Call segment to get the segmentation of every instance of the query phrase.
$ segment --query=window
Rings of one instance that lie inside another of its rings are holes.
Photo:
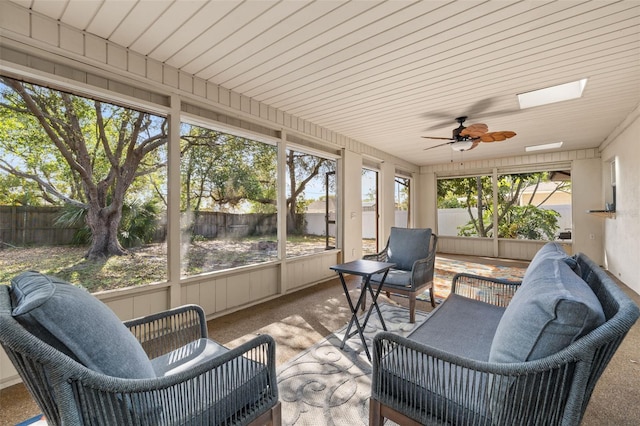
[[[493,208],[493,196],[492,181],[490,176],[474,176],[461,178],[443,179],[438,180],[437,186],[438,204],[438,232],[440,236],[458,236],[489,237],[493,236],[492,212]]]
[[[372,169],[362,168],[362,224],[363,254],[373,254],[379,252],[378,245],[378,172]]]
[[[571,239],[571,185],[568,172],[555,172],[541,172],[499,175],[498,180],[498,220],[499,238],[540,240]]]
[[[409,227],[410,219],[410,179],[406,177],[396,176],[394,180],[395,212],[395,220],[394,222],[396,227],[403,227],[405,228]]]
[[[182,275],[187,276],[271,261],[278,258],[276,171],[277,146],[194,125],[183,123],[181,130],[181,187]]]
[[[319,155],[306,152],[301,149],[288,149],[286,153],[286,212],[287,234],[286,253],[287,257],[292,257],[315,253],[336,247],[337,190],[336,175],[336,161]]]
[[[499,174],[494,186],[491,176],[479,176],[438,180],[438,224],[439,234],[445,236],[488,237],[541,240],[571,239],[571,194],[570,171],[549,171],[541,172]],[[494,204],[498,209],[494,215]],[[497,192],[492,191],[495,186]]]
[[[0,129],[0,239],[6,246],[0,261],[0,281],[6,282],[18,273],[28,269],[35,269],[83,286],[92,291],[163,281],[167,279],[167,258],[163,222],[166,210],[167,123],[165,118],[145,112],[8,78],[0,77],[0,86],[2,125]]]
[[[617,174],[616,159],[613,159],[610,163],[610,186],[605,186],[605,206],[606,210],[611,211],[616,211],[616,190]]]

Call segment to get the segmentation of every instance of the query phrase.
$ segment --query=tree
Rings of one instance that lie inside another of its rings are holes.
[[[276,162],[277,150],[274,146],[240,137],[196,126],[183,125],[181,136],[181,163],[182,201],[181,206],[183,210],[197,212],[201,210],[228,211],[243,207],[246,202],[256,211],[276,213]]]
[[[396,201],[395,206],[396,210],[402,210],[409,211],[409,199],[410,179],[396,176],[394,180],[396,185]]]
[[[570,182],[560,181],[549,194],[536,205],[531,204],[542,182],[550,182],[550,174],[545,172],[503,175],[498,178],[496,199],[498,208],[497,212],[498,238],[553,239],[558,229],[557,221],[560,214],[552,210],[540,208],[556,191],[570,191]],[[492,179],[488,176],[477,176],[466,178],[439,180],[438,185],[438,208],[463,207],[467,209],[470,219],[467,224],[459,228],[459,236],[473,236],[488,237],[493,235],[494,222],[493,191]],[[524,190],[531,188],[531,195],[523,201]]]
[[[311,182],[322,173],[335,172],[335,162],[324,158],[302,152],[291,150],[287,150],[286,161],[289,193],[286,201],[287,209],[287,231],[291,233],[297,232],[301,232],[304,225],[301,219],[308,202],[303,199],[304,191]]]
[[[1,170],[37,185],[43,200],[54,205],[68,204],[86,210],[86,222],[91,231],[92,241],[86,257],[92,259],[124,254],[125,250],[117,239],[126,193],[137,179],[154,173],[165,166],[166,159],[160,148],[167,144],[167,120],[142,112],[2,77],[0,112],[3,124],[0,130]]]

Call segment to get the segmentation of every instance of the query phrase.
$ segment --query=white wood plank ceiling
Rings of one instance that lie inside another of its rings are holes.
[[[247,96],[420,165],[524,154],[524,146],[563,141],[561,150],[596,147],[640,104],[640,1],[295,1],[113,0],[13,0],[18,4]],[[468,124],[479,121],[486,123],[491,131],[514,130],[517,136],[504,142],[480,144],[476,149],[461,154],[446,146],[428,150],[423,149],[443,142],[420,138],[424,135],[450,137],[457,116],[469,115]],[[582,98],[519,111],[516,94],[580,79],[589,78]]]

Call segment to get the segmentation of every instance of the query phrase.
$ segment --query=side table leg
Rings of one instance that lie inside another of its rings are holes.
[[[364,347],[368,358],[371,360],[371,357],[364,337],[363,330],[357,317],[358,309],[361,304],[363,300],[363,296],[367,292],[362,291],[359,296],[355,306],[354,306],[349,293],[343,274],[339,272],[339,276],[343,287],[343,290],[347,299],[349,307],[352,313],[352,317],[347,327],[340,349],[344,349],[347,340],[351,337],[357,332],[359,334]],[[351,333],[351,327],[355,324],[356,328],[356,332]]]
[[[377,301],[385,280],[390,269],[387,269],[384,273],[382,279],[379,284],[375,293],[374,292],[369,282],[368,287],[372,298],[372,302],[365,320],[365,325],[375,305],[376,311],[380,320],[383,330],[387,331],[386,325],[385,323],[378,304]]]

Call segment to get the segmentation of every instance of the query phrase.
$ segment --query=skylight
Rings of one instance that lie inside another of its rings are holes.
[[[518,94],[518,99],[521,109],[529,108],[572,99],[580,98],[587,83],[587,78],[580,80],[555,86],[545,88],[529,92]]]
[[[563,143],[564,142],[560,141],[558,142],[550,143],[538,145],[526,146],[525,149],[526,152],[545,150],[557,148],[561,147]]]

